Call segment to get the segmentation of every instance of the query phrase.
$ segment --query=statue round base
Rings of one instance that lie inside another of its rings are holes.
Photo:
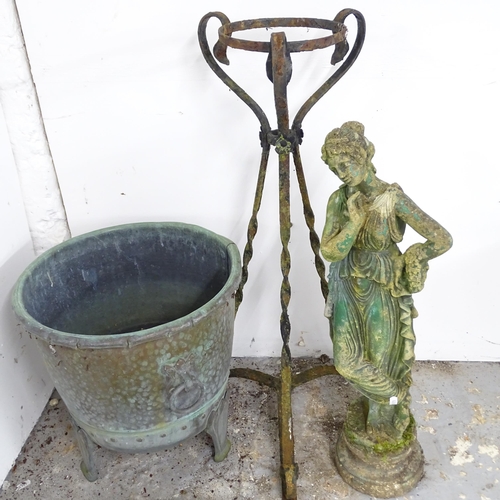
[[[363,493],[380,498],[392,498],[406,494],[414,488],[423,476],[424,470],[424,456],[421,447],[416,438],[415,422],[412,417],[411,422],[402,439],[397,442],[383,443],[376,443],[373,437],[368,435],[365,430],[363,406],[360,400],[351,405],[343,428],[339,436],[333,455],[334,462],[339,473],[344,480],[355,489]]]

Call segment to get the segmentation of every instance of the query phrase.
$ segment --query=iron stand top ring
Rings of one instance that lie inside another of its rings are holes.
[[[288,27],[300,27],[322,29],[332,31],[332,35],[315,39],[287,42],[289,52],[295,52],[310,51],[331,46],[346,40],[347,27],[342,23],[325,19],[307,18],[264,18],[260,19],[248,20],[226,23],[219,28],[219,43],[226,47],[230,47],[249,51],[270,53],[271,47],[270,42],[251,41],[232,37],[232,32],[263,28]]]

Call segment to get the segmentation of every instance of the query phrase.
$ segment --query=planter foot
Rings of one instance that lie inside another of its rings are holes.
[[[74,428],[77,442],[82,458],[80,466],[82,472],[84,476],[89,482],[95,482],[98,478],[98,473],[95,460],[95,450],[96,446],[84,429],[80,428],[73,418],[71,418],[72,424]]]
[[[228,408],[228,403],[227,390],[218,406],[212,412],[208,420],[206,431],[211,437],[214,445],[214,461],[219,462],[223,461],[227,456],[231,447],[231,443],[227,438]]]

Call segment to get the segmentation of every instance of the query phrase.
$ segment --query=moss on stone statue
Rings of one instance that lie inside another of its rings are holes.
[[[416,423],[413,416],[410,413],[410,420],[409,424],[403,433],[400,439],[394,439],[382,432],[367,432],[366,427],[366,410],[363,396],[353,402],[349,407],[343,429],[346,439],[359,450],[363,450],[364,454],[375,454],[380,457],[398,453],[409,447],[416,438]]]
[[[410,423],[406,430],[405,430],[401,439],[396,441],[392,440],[389,440],[377,443],[373,447],[373,451],[380,455],[385,455],[397,452],[409,447],[416,437],[415,432],[415,421],[413,415],[410,415]]]

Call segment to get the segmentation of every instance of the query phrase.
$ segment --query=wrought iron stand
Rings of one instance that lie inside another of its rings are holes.
[[[242,279],[236,298],[236,309],[243,299],[243,289],[248,278],[248,265],[253,254],[253,240],[257,232],[257,217],[261,202],[270,149],[273,145],[279,156],[279,197],[282,283],[280,292],[281,308],[280,328],[283,341],[280,376],[276,377],[256,370],[246,369],[233,369],[230,376],[254,380],[277,390],[278,394],[278,420],[280,444],[281,473],[283,498],[290,500],[297,499],[296,485],[299,467],[295,464],[292,409],[292,391],[295,387],[319,377],[338,373],[332,365],[317,366],[298,373],[292,373],[289,343],[291,327],[288,312],[291,290],[288,276],[291,265],[290,254],[288,248],[291,227],[290,206],[290,153],[293,157],[304,213],[322,292],[325,300],[328,292],[324,264],[319,254],[320,242],[314,227],[314,216],[309,199],[299,148],[303,138],[302,121],[313,106],[347,71],[355,61],[362,47],[365,35],[365,22],[361,13],[352,9],[344,9],[338,13],[333,21],[313,18],[281,18],[249,20],[231,23],[227,16],[219,12],[211,12],[204,16],[199,23],[198,36],[201,49],[206,61],[215,74],[248,105],[257,117],[261,125],[260,136],[262,154],[252,214],[248,227],[248,240],[244,251]],[[217,62],[228,65],[227,47],[269,54],[266,67],[268,77],[273,84],[278,128],[273,131],[265,114],[258,104],[233,80],[225,72]],[[335,48],[331,61],[332,65],[345,61],[334,73],[302,106],[290,126],[287,96],[287,88],[292,72],[291,53],[325,48],[335,44]],[[310,40],[288,42],[284,32],[272,32],[269,42],[250,41],[232,37],[234,32],[260,28],[273,28],[278,27],[300,27],[326,29],[332,33],[328,36]],[[207,24],[211,18],[217,18],[222,25],[219,29],[219,36],[212,53],[209,47],[206,34]],[[357,32],[355,43],[350,51],[346,38],[347,29],[343,22],[350,15],[356,16]]]

